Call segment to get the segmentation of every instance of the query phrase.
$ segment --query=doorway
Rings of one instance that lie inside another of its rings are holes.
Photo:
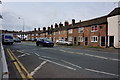
[[[74,43],[76,46],[77,42],[77,37],[74,37]]]
[[[85,45],[88,45],[88,37],[85,37]]]
[[[114,47],[114,36],[109,36],[109,41],[110,47]]]
[[[105,36],[102,36],[101,39],[101,46],[105,46],[105,42],[106,40]]]

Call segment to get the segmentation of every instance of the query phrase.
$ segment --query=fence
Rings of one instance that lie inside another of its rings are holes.
[[[2,44],[1,31],[0,32],[0,80],[4,80],[5,78],[5,80],[9,78],[8,68],[5,56],[4,49]]]

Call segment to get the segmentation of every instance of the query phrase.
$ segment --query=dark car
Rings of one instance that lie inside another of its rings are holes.
[[[14,42],[20,42],[22,41],[18,38],[14,38]]]
[[[50,40],[46,38],[39,38],[38,40],[37,38],[36,45],[36,46],[40,46],[39,45],[41,46],[48,47],[53,47],[54,45],[54,43]]]

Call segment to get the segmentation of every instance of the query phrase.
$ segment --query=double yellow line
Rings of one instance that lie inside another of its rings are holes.
[[[7,49],[7,51],[10,57],[14,63],[15,66],[23,79],[24,80],[29,80],[27,79],[31,80],[35,80],[33,78],[22,64],[18,59],[13,53],[10,49]]]

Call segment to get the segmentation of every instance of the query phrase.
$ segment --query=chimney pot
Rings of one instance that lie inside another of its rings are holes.
[[[50,27],[48,27],[48,30],[50,30]]]
[[[69,22],[67,21],[66,20],[64,24],[65,26],[69,25]]]
[[[43,31],[46,31],[46,27],[43,27]]]
[[[51,29],[53,29],[53,25],[51,25]]]
[[[34,28],[34,31],[36,31],[36,28]]]
[[[76,24],[75,23],[75,19],[72,19],[72,25]]]
[[[60,21],[59,27],[62,27],[63,25]]]
[[[58,24],[56,22],[55,24],[55,28],[58,28]]]
[[[40,28],[38,28],[38,31],[40,31]]]

